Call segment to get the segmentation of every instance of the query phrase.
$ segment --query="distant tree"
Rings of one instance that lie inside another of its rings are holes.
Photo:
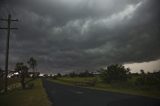
[[[29,68],[25,65],[23,64],[25,63],[20,62],[18,63],[17,63],[15,67],[15,71],[17,71],[18,72],[21,79],[21,82],[20,80],[22,87],[22,89],[25,89],[26,85],[25,81],[25,77],[28,76],[28,70]]]
[[[104,81],[108,83],[116,82],[127,81],[128,77],[129,79],[130,69],[128,68],[126,69],[123,65],[119,65],[117,64],[115,65],[111,65],[106,68],[108,69],[101,69],[100,72],[100,76],[102,79]]]
[[[63,76],[59,73],[55,76],[60,77],[61,77]]]
[[[142,69],[141,68],[140,72],[143,76],[145,73],[146,72]]]
[[[93,73],[92,73],[87,70],[86,70],[83,72],[79,73],[79,77],[93,77],[94,76]]]
[[[50,76],[47,74],[45,74],[42,76],[48,78]]]
[[[136,79],[135,84],[137,86],[145,87],[146,86],[150,86],[148,87],[155,86],[153,87],[159,89],[160,87],[160,71],[156,72],[152,72],[151,74],[151,72],[145,73],[144,70],[140,70],[141,73],[140,73],[138,78]]]
[[[37,65],[37,61],[32,57],[28,60],[30,61],[27,61],[28,64],[31,69],[32,69],[33,73],[35,73],[35,69]],[[34,76],[34,75],[33,74],[33,76]]]
[[[70,72],[72,73],[69,73],[69,77],[76,77],[78,75],[74,72]]]

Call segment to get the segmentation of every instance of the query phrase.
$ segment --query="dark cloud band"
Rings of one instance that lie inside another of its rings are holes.
[[[63,71],[82,69],[91,69],[95,70],[100,67],[113,63],[118,63],[125,64],[123,63],[141,62],[155,60],[160,58],[159,40],[160,38],[159,34],[160,24],[159,20],[160,18],[160,9],[158,5],[159,0],[133,0],[118,0],[98,0],[100,1],[95,0],[91,1],[83,0],[70,0],[67,2],[64,0],[45,0],[47,1],[33,0],[24,1],[18,0],[8,0],[4,1],[0,1],[0,17],[5,18],[10,11],[15,19],[19,17],[20,21],[12,26],[20,27],[18,31],[13,31],[11,38],[11,45],[10,56],[11,66],[13,66],[16,62],[24,60],[28,57],[32,56],[36,57],[39,63],[39,68],[42,70],[46,70],[50,71],[54,70]],[[2,67],[4,62],[6,32],[4,31],[0,31],[0,63]],[[4,23],[0,22],[0,26],[4,26]]]

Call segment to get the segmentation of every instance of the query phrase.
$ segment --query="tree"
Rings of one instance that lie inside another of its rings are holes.
[[[140,73],[143,75],[145,75],[145,71],[142,69],[141,68]]]
[[[29,68],[25,65],[23,64],[25,63],[20,62],[18,63],[17,63],[15,67],[15,71],[17,71],[18,72],[21,79],[21,82],[20,80],[22,87],[22,89],[25,89],[26,85],[25,81],[25,77],[28,76],[28,70]]]
[[[119,65],[117,64],[115,65],[111,65],[106,68],[108,69],[101,69],[100,72],[100,76],[102,79],[104,81],[108,83],[116,82],[127,81],[128,77],[129,79],[130,69],[128,68],[126,69],[123,65]]]
[[[76,77],[78,75],[74,72],[72,72],[68,74],[70,75],[68,76],[72,77]]]
[[[31,57],[28,62],[27,62],[29,66],[32,70],[35,74],[35,68],[37,65],[37,61],[32,57]],[[33,76],[34,76],[34,75],[33,74]]]
[[[61,73],[59,73],[58,72],[57,77],[62,77]]]
[[[86,70],[83,72],[79,73],[79,77],[93,77],[94,76],[93,73],[92,73],[87,70]]]
[[[151,72],[145,73],[145,71],[144,70],[140,70],[141,73],[140,73],[138,78],[136,79],[135,84],[138,86],[144,87],[147,86],[149,87],[154,86],[155,90],[156,88],[159,89],[160,87],[160,71],[156,72],[152,72],[151,74]]]

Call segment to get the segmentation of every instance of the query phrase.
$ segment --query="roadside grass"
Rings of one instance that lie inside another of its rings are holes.
[[[9,78],[8,81],[8,90],[11,90],[16,88],[20,86],[19,79],[17,78],[11,79],[13,78]],[[0,93],[4,92],[4,81],[2,79],[0,82]]]
[[[134,95],[145,96],[155,98],[159,98],[160,100],[160,90],[152,88],[146,87],[142,87],[144,88],[137,87],[133,85],[132,84],[132,83],[134,79],[132,79],[127,83],[122,83],[108,84],[103,82],[97,77],[83,77],[85,78],[79,77],[62,77],[55,80],[51,79],[49,79],[49,80],[57,83],[69,85],[76,86],[78,86],[91,89],[100,90],[106,91],[115,92],[121,93]],[[91,85],[87,83],[89,82],[93,82],[96,83]]]
[[[57,79],[60,80],[60,81],[69,83],[73,84],[77,86],[94,86],[97,80],[97,78],[95,77],[82,77],[84,78],[78,77],[73,77],[75,78],[69,77],[62,77]]]
[[[34,87],[30,89],[27,89],[23,90],[20,88],[14,89],[16,90],[11,91],[6,94],[1,94],[0,97],[0,106],[50,106],[50,102],[49,102],[46,94],[44,88],[43,90],[42,81],[39,79],[33,81],[30,83],[34,83]]]

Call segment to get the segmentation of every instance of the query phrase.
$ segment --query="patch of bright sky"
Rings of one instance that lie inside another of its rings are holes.
[[[129,67],[131,70],[131,72],[135,73],[136,72],[140,72],[141,68],[142,69],[146,72],[148,72],[159,71],[160,69],[160,59],[158,60],[148,62],[138,63],[127,64],[123,65],[127,68]]]

